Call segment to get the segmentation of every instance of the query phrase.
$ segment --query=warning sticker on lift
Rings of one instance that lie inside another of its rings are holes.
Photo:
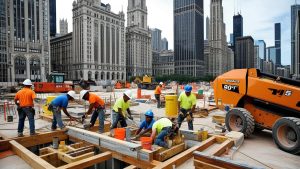
[[[229,91],[237,93],[239,93],[239,86],[234,85],[222,84],[223,89]]]

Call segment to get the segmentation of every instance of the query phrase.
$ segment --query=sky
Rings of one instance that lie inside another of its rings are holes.
[[[281,60],[283,65],[288,65],[291,61],[290,57],[291,51],[290,47],[291,41],[291,22],[290,15],[291,5],[295,4],[295,0],[223,0],[223,8],[224,22],[226,25],[226,30],[227,40],[228,42],[233,29],[232,27],[233,23],[232,19],[234,14],[239,11],[243,17],[244,23],[244,36],[250,35],[256,40],[265,40],[267,46],[274,46],[274,23],[281,23],[281,43],[282,47]],[[168,39],[170,49],[173,49],[173,0],[147,0],[148,18],[148,26],[151,28],[157,28],[162,30],[162,38],[165,37]],[[57,24],[59,33],[59,19],[68,19],[69,31],[70,33],[72,30],[72,4],[73,0],[56,0]],[[102,0],[101,2],[106,4],[110,3],[112,12],[117,13],[123,10],[126,16],[128,0]],[[204,0],[204,31],[205,29],[205,20],[206,16],[210,16],[210,0]]]

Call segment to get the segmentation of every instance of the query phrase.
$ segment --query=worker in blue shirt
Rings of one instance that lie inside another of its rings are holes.
[[[62,109],[63,111],[71,120],[76,120],[68,113],[67,108],[69,100],[74,100],[75,94],[75,92],[74,91],[70,91],[66,94],[64,94],[57,97],[52,101],[48,107],[48,110],[53,112],[53,119],[51,129],[52,131],[56,130],[57,126],[57,123],[60,128],[60,129],[64,129],[65,127],[62,121],[61,112]]]
[[[153,119],[154,117],[154,115],[152,111],[150,110],[148,110],[145,114],[145,120],[141,123],[139,128],[136,132],[135,135],[136,133],[136,138],[137,138],[151,131],[152,129],[152,125],[154,124],[155,120]]]

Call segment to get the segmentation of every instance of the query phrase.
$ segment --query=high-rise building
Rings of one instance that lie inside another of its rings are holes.
[[[67,19],[62,19],[58,22],[60,23],[60,35],[62,36],[66,34],[68,34],[68,24]]]
[[[153,55],[153,75],[156,76],[166,75],[170,75],[174,74],[174,52],[170,50],[163,50],[165,51],[161,51],[159,54]]]
[[[259,51],[259,47],[260,46],[256,45],[254,47],[254,67],[258,69],[260,69],[260,64]]]
[[[55,30],[57,29],[56,26],[56,0],[49,0],[49,4],[50,18],[50,37],[52,37],[56,36],[57,31]]]
[[[148,27],[147,20],[147,11],[146,0],[128,0],[127,17],[126,40],[126,64],[127,68],[126,70],[128,79],[133,76],[152,75],[152,60],[151,37],[151,32]]]
[[[155,51],[156,51],[160,52],[161,50],[161,30],[156,28],[152,29],[151,30],[152,46],[152,50]]]
[[[72,36],[73,40],[72,43],[73,62],[71,70],[72,70],[72,79],[82,79],[87,80],[89,79],[98,81],[101,80],[126,80],[126,74],[125,35],[125,16],[123,12],[119,12],[118,14],[111,12],[111,6],[108,4],[104,4],[99,0],[90,1],[90,0],[73,1],[73,31]]]
[[[49,27],[50,29],[49,20],[49,0],[43,0],[37,1],[33,0],[19,1],[5,1],[1,0],[0,3],[0,28],[1,26],[0,37],[1,44],[0,53],[0,80],[8,82],[21,82],[26,79],[30,79],[33,81],[45,81],[50,72],[50,34]]]
[[[266,44],[264,40],[257,40],[256,42],[255,40],[255,45],[259,46],[259,55],[260,59],[267,60],[266,55]]]
[[[263,72],[271,74],[275,74],[275,69],[274,71],[275,66],[274,66],[273,62],[268,61],[264,61],[263,64],[263,69],[264,71]]]
[[[238,14],[233,16],[233,46],[235,46],[236,38],[241,37],[243,37],[243,19],[242,15],[238,13]]]
[[[275,66],[277,67],[281,66],[281,24],[279,23],[275,23],[275,41],[276,55],[276,59]]]
[[[209,29],[210,31],[209,25],[210,23],[208,15],[206,18],[206,40],[210,39],[209,38]]]
[[[204,33],[203,0],[174,0],[174,50],[175,70],[175,74],[186,75],[197,77],[204,75],[204,51],[203,47]]]
[[[236,48],[235,53],[236,51],[235,64],[235,68],[239,69],[244,68],[253,68],[255,67],[254,62],[254,41],[252,37],[251,36],[248,36],[244,37],[240,37],[236,39]]]
[[[295,43],[296,33],[295,28],[296,30],[296,24],[298,12],[300,9],[300,5],[298,4],[296,4],[291,6],[291,74],[295,74],[295,69],[296,65],[295,58]]]
[[[267,57],[268,59],[267,58],[268,61],[273,63],[274,65],[278,64],[276,62],[276,47],[274,46],[270,46],[272,47],[267,47],[267,51],[266,49],[267,53]]]
[[[295,27],[295,50],[294,55],[295,53],[295,58],[293,78],[299,80],[300,78],[300,9],[298,12],[298,15]]]
[[[164,37],[161,41],[161,51],[169,50],[168,49],[168,40],[165,38]]]
[[[222,0],[211,0],[210,9],[210,31],[209,38],[210,52],[208,70],[207,75],[217,76],[232,69],[231,64],[233,63],[228,63],[230,59],[231,56],[228,56],[228,51],[227,40],[225,32],[225,24],[223,21],[223,11]]]
[[[230,34],[230,39],[229,44],[232,46],[234,46],[233,41],[233,33]]]
[[[72,70],[71,72],[73,62],[72,43],[72,33],[68,33],[68,34],[56,37],[51,38],[50,42],[51,52],[51,70],[54,71],[65,74],[65,80],[73,80],[72,77]]]

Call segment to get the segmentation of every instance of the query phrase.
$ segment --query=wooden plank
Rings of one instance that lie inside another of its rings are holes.
[[[67,154],[60,152],[58,152],[58,158],[63,161],[67,163],[73,163],[73,162],[88,158],[94,155],[94,152],[91,152],[84,154],[81,155],[76,157],[73,157]]]
[[[125,169],[138,169],[136,166],[132,165],[129,166],[124,168]]]
[[[211,164],[215,165],[216,166],[233,169],[258,169],[257,167],[248,165],[237,161],[231,160],[230,159],[213,156],[208,155],[204,153],[197,151],[196,151],[192,154],[194,154],[194,160],[196,160]]]
[[[59,169],[75,169],[86,168],[91,166],[95,164],[97,164],[103,162],[112,158],[112,153],[110,152],[105,152],[100,154],[84,159],[82,159],[82,160],[71,163],[58,168]]]
[[[213,165],[214,164],[211,164],[197,160],[194,160],[194,164],[195,168],[208,169],[225,169],[225,168]]]
[[[21,158],[28,164],[35,169],[54,169],[54,167],[50,164],[44,160],[37,156],[27,149],[20,144],[13,140],[11,142],[10,140],[11,147],[12,145],[12,150]]]
[[[218,148],[212,151],[212,155],[216,156],[220,156],[230,149],[234,144],[234,142],[235,141],[231,140],[227,139],[229,140],[224,141]]]
[[[185,143],[181,143],[181,144],[171,147],[171,148],[157,154],[157,155],[155,159],[156,160],[160,161],[164,161],[177,154],[184,151],[185,149]]]
[[[155,169],[172,169],[174,165],[175,166],[177,167],[182,164],[186,161],[193,157],[193,152],[196,151],[202,151],[204,150],[215,142],[215,137],[213,136],[204,141],[198,146],[195,146],[173,157],[160,164],[155,167]]]

